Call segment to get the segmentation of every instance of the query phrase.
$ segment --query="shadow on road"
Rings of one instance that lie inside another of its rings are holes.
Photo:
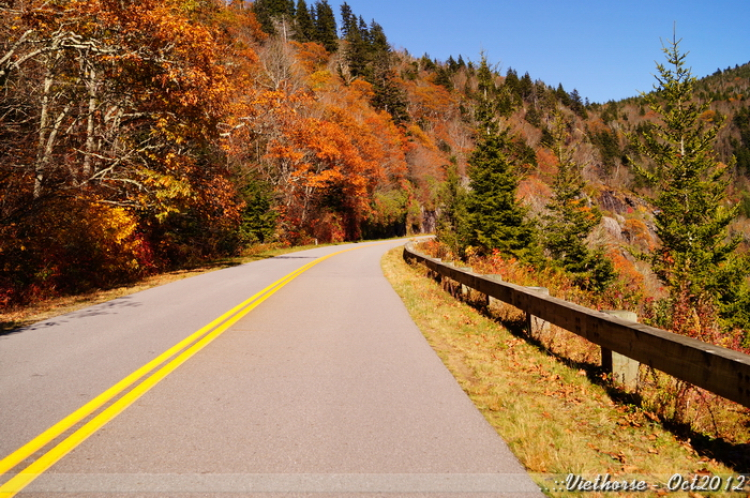
[[[0,322],[0,337],[9,335],[19,333],[52,328],[71,321],[81,319],[97,316],[116,314],[119,309],[126,308],[137,307],[142,305],[142,303],[134,300],[133,296],[124,296],[104,303],[98,304],[76,311],[28,325],[14,321]]]

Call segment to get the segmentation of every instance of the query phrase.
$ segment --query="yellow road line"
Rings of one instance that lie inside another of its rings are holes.
[[[327,255],[310,262],[273,283],[221,316],[214,320],[128,376],[5,458],[0,463],[0,476],[11,469],[114,398],[185,347],[192,345],[84,425],[0,487],[0,498],[11,498],[95,432],[123,411],[180,365],[198,352],[260,304],[292,280],[317,264],[333,256],[356,249],[371,246],[360,245]]]
[[[303,267],[288,275],[259,292],[211,322],[120,381],[44,432],[28,443],[0,461],[0,476],[11,469],[95,411],[171,357],[200,338],[211,330],[255,300],[275,286],[281,285],[286,280],[307,268]]]

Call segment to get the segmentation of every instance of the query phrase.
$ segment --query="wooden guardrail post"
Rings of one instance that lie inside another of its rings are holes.
[[[602,366],[607,372],[611,373],[615,385],[630,391],[636,390],[638,383],[640,362],[606,348],[601,347],[601,360]],[[637,314],[629,311],[613,310],[611,311],[604,311],[604,313],[629,321],[638,322]]]
[[[544,341],[548,338],[550,331],[550,323],[537,316],[527,313],[527,326],[531,337],[540,341]],[[544,287],[528,287],[526,288],[542,295],[549,296],[549,289]]]
[[[487,293],[486,295],[486,305],[488,309],[492,307],[496,307],[501,306],[503,302]],[[486,278],[496,282],[502,282],[503,280],[501,275],[493,274],[482,275]]]
[[[429,270],[431,275],[438,284],[441,284],[443,279],[441,274],[438,272],[433,270]],[[442,262],[442,258],[434,258],[435,262],[440,263]]]
[[[462,299],[467,300],[469,296],[470,287],[462,283],[460,285],[460,291]],[[457,267],[459,270],[471,273],[473,268],[469,267]]]

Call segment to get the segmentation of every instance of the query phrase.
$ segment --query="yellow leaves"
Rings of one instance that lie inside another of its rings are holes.
[[[277,91],[265,91],[260,93],[253,102],[253,104],[267,109],[268,110],[278,108],[284,105],[287,95],[284,91],[279,90]]]
[[[318,91],[326,88],[332,79],[332,75],[330,71],[324,70],[320,70],[322,71],[317,71],[310,75],[310,82],[312,89]]]
[[[156,205],[150,207],[155,210],[157,219],[162,221],[171,213],[179,212],[178,206],[182,200],[194,198],[195,194],[188,180],[171,174],[166,174],[150,169],[142,168],[138,172],[142,179],[142,183],[148,188],[149,193],[141,197],[141,202],[144,207],[151,205],[155,199]],[[174,169],[180,162],[180,158],[172,153],[167,160]]]
[[[122,207],[103,205],[105,204],[95,204],[90,207],[87,217],[90,231],[96,232],[104,239],[119,245],[125,244],[127,239],[132,236],[137,227],[137,221],[131,212]]]
[[[431,150],[435,150],[436,148],[435,144],[432,141],[417,124],[413,124],[407,127],[407,131],[408,135],[417,139],[420,143],[426,147]]]

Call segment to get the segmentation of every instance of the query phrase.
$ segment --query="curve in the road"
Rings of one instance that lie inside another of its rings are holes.
[[[132,373],[0,461],[0,476],[11,470],[111,401],[121,395],[117,400],[0,487],[0,498],[11,498],[107,423],[113,419],[183,363],[193,356],[268,298],[301,274],[323,261],[339,254],[368,246],[360,245],[332,253],[318,258],[281,278],[211,322]],[[161,368],[149,376],[148,375],[162,364]],[[126,391],[136,384],[133,389]]]

